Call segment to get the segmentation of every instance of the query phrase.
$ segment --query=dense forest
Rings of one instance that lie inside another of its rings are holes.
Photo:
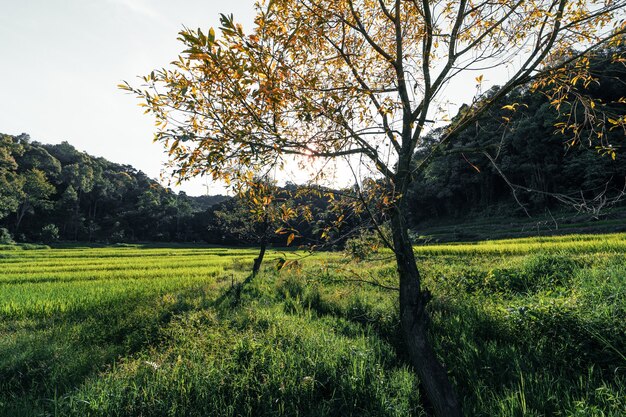
[[[191,241],[195,239],[197,214],[217,202],[224,200],[225,196],[190,197],[181,192],[176,194],[131,166],[113,163],[103,158],[96,158],[77,150],[67,142],[55,145],[49,145],[31,141],[27,134],[16,136],[0,135],[0,226],[9,231],[16,240],[50,242],[58,240],[118,242],[131,241]]]
[[[470,128],[465,130],[443,147],[423,170],[419,171],[410,191],[411,213],[414,224],[440,219],[464,219],[497,215],[508,216],[536,215],[547,209],[592,209],[603,202],[591,200],[601,195],[603,201],[621,203],[618,198],[626,184],[626,153],[625,132],[621,129],[607,129],[614,155],[603,154],[591,129],[583,134],[584,141],[571,144],[571,132],[559,132],[558,123],[564,122],[569,109],[556,110],[547,95],[525,88],[516,90],[498,102]],[[580,86],[578,93],[589,94],[593,101],[622,116],[626,113],[626,104],[619,100],[626,86],[626,68],[622,62],[612,62],[610,50],[590,61],[595,80],[587,86]],[[432,131],[422,149],[416,152],[414,159],[416,165],[428,156],[432,144],[445,131],[446,127]],[[573,114],[582,120],[591,106],[578,105]],[[496,87],[485,93],[486,97],[496,91]],[[459,115],[467,108],[462,106]]]
[[[112,243],[129,242],[201,242],[225,245],[255,245],[256,226],[244,204],[239,199],[220,195],[191,197],[182,192],[177,193],[163,186],[140,171],[128,165],[121,165],[79,151],[67,142],[55,145],[44,144],[31,140],[27,134],[15,136],[0,134],[0,231],[2,241],[38,242],[51,243],[57,241],[78,241]],[[311,243],[319,233],[318,223],[333,215],[326,212],[329,204],[320,193],[296,198],[298,187],[292,183],[276,190],[278,200],[290,199],[290,205],[298,205],[303,197],[312,207],[312,218],[295,220],[298,233],[296,242]],[[270,233],[269,242],[284,245],[286,236]],[[353,224],[348,220],[347,227]]]
[[[50,242],[54,241],[125,242],[157,241],[178,242],[205,242],[219,244],[255,244],[255,233],[240,201],[224,196],[191,197],[165,188],[142,172],[128,165],[121,165],[79,151],[67,142],[51,145],[32,141],[27,134],[15,136],[0,134],[0,240]],[[410,213],[413,226],[435,220],[445,219],[462,222],[472,218],[497,215],[512,216],[534,215],[553,208],[578,209],[602,193],[607,208],[626,186],[626,154],[623,131],[614,130],[608,133],[615,153],[602,155],[590,143],[568,144],[568,133],[554,132],[562,117],[545,95],[523,87],[510,94],[475,124],[439,150],[424,169],[418,171],[409,192]],[[605,56],[596,57],[592,63],[597,81],[583,87],[598,102],[623,115],[625,104],[618,101],[626,83],[626,72],[622,63],[612,63],[608,51]],[[319,194],[299,197],[314,199],[312,218],[297,221],[298,237],[296,243],[315,242],[324,223],[333,216],[328,202]],[[426,144],[413,156],[416,165],[428,157],[427,151],[445,128],[431,131]],[[297,194],[297,185],[289,184],[280,190],[283,200]],[[353,218],[344,225],[344,231],[362,223],[362,219]],[[284,236],[272,235],[270,240],[277,245],[285,242]]]

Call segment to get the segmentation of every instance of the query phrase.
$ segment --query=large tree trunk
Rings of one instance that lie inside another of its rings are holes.
[[[400,281],[400,292],[399,296],[400,306],[401,326],[412,364],[419,377],[426,395],[438,417],[456,417],[462,415],[460,405],[454,389],[448,378],[445,368],[440,364],[428,338],[428,328],[430,319],[426,310],[426,306],[430,298],[430,292],[421,289],[421,281],[401,206],[394,210],[391,221],[394,247]]]

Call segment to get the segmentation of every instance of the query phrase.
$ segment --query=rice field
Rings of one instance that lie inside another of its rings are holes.
[[[59,314],[70,314],[89,311],[95,308],[124,300],[164,295],[180,289],[211,284],[233,266],[233,261],[242,262],[251,261],[254,256],[253,251],[199,250],[182,249],[178,250],[125,248],[99,249],[68,249],[13,252],[0,259],[2,271],[0,278],[0,310],[5,317],[52,317]]]
[[[244,285],[256,253],[253,249],[121,246],[22,250],[13,246],[0,249],[0,416],[363,416],[428,416],[428,402],[420,396],[419,382],[408,366],[397,323],[396,293],[373,284],[397,285],[391,253],[383,251],[362,262],[352,261],[341,253],[268,252],[261,275]],[[626,233],[514,239],[463,244],[420,246],[415,248],[424,282],[436,296],[431,304],[434,343],[460,394],[466,415],[487,416],[624,416],[626,410]],[[276,270],[277,258],[293,260],[284,269]]]
[[[427,255],[439,255],[452,254],[461,255],[465,254],[470,255],[474,254],[481,255],[485,254],[520,255],[536,252],[577,254],[588,253],[611,253],[622,254],[626,253],[626,233],[597,235],[593,234],[527,238],[492,240],[470,243],[452,243],[440,245],[426,245],[417,247],[416,253]]]

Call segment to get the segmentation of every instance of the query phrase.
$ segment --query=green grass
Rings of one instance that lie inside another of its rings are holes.
[[[348,261],[341,253],[268,252],[263,273],[246,285],[231,287],[247,278],[256,251],[218,248],[113,246],[109,247],[24,248],[0,249],[0,416],[427,416],[429,405],[420,394],[419,381],[410,369],[398,326],[397,293],[356,281],[360,279],[396,287],[395,267],[388,251],[360,264]],[[578,235],[415,247],[423,280],[435,296],[430,306],[434,344],[461,396],[465,413],[474,416],[624,416],[626,406],[626,234]],[[276,272],[275,258],[286,257],[296,261]]]
[[[426,222],[416,227],[421,241],[436,242],[473,241],[489,239],[521,238],[531,236],[543,236],[568,235],[586,233],[598,234],[616,232],[626,232],[626,207],[614,207],[603,211],[601,218],[596,219],[587,214],[569,210],[562,210],[553,212],[535,213],[530,217],[482,213],[475,213],[463,218],[445,218],[437,220],[430,219]]]

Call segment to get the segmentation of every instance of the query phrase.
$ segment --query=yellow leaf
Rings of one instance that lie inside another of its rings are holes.
[[[296,234],[292,233],[288,236],[287,241],[287,246],[289,246],[291,244],[295,237],[295,235]]]
[[[475,78],[476,82],[480,84],[480,82],[481,84],[483,80],[483,76],[481,73],[481,75]]]

